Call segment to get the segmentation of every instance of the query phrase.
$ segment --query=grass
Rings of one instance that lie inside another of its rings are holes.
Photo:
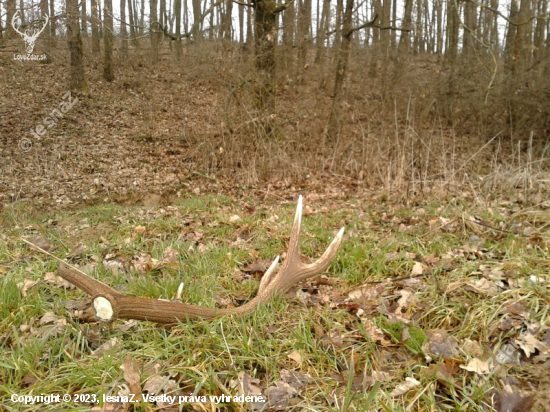
[[[304,283],[288,296],[280,296],[245,319],[227,317],[208,321],[185,322],[170,328],[147,322],[100,324],[76,314],[71,305],[84,299],[84,293],[44,282],[45,272],[56,272],[57,261],[29,249],[19,238],[48,237],[58,258],[66,258],[82,242],[88,249],[71,262],[90,268],[93,276],[129,295],[173,299],[180,281],[185,284],[183,302],[211,307],[241,304],[255,295],[259,280],[240,271],[247,264],[285,252],[295,205],[288,203],[261,203],[254,199],[245,199],[256,209],[245,209],[244,202],[229,197],[195,196],[182,198],[174,206],[163,208],[124,207],[106,204],[41,215],[23,203],[5,208],[0,219],[6,229],[0,236],[0,350],[0,403],[2,410],[90,410],[90,406],[104,404],[74,403],[24,405],[10,401],[11,395],[84,394],[97,396],[118,394],[128,383],[120,367],[129,353],[139,373],[141,388],[159,377],[168,393],[200,396],[239,395],[239,372],[246,372],[266,394],[266,387],[280,386],[283,369],[311,376],[289,400],[289,408],[322,411],[481,411],[489,389],[499,387],[498,374],[481,379],[479,374],[459,368],[476,357],[464,350],[467,340],[477,342],[482,349],[478,357],[485,360],[505,343],[511,342],[535,323],[540,325],[537,340],[548,330],[548,285],[527,281],[531,275],[548,281],[550,266],[547,247],[548,227],[529,219],[517,221],[522,214],[512,206],[487,208],[459,202],[406,207],[384,203],[376,205],[366,199],[314,202],[302,221],[302,254],[313,257],[319,256],[343,221],[347,227],[345,241],[323,282],[317,277]],[[506,365],[506,374],[539,387],[549,384],[531,361],[538,351],[518,365]],[[466,216],[478,216],[495,229],[520,223],[532,233],[524,237],[469,223]],[[138,271],[133,264],[139,259],[162,261],[168,248],[178,252],[178,262]],[[246,410],[244,405],[233,402],[216,405],[196,403],[179,405],[179,410]],[[450,338],[439,343],[447,350],[455,345],[452,355],[437,353],[433,332],[439,330]],[[486,293],[470,286],[483,279],[501,287]],[[424,276],[393,281],[387,279],[408,278],[416,262],[424,263]],[[419,384],[397,397],[394,391],[413,377]],[[449,375],[437,375],[433,367],[454,363],[456,367]],[[23,295],[18,286],[26,279],[40,280]],[[377,293],[349,300],[347,293],[360,289]],[[153,411],[151,403],[133,404],[134,411]],[[508,317],[518,324],[506,330],[498,327]],[[111,339],[117,339],[110,350],[94,352]],[[371,321],[385,338],[380,341],[369,327]],[[53,322],[42,321],[49,311],[57,316]],[[236,213],[242,220],[234,225],[228,219]],[[410,291],[414,299],[403,303],[405,291]],[[444,228],[440,216],[455,222]],[[107,264],[113,261],[120,263],[117,271]],[[509,304],[516,303],[520,309],[510,312]],[[473,233],[480,241],[470,241]]]

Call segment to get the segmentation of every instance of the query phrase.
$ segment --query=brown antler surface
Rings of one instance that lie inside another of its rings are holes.
[[[83,272],[64,263],[59,266],[58,271],[60,276],[92,296],[93,305],[97,317],[103,321],[112,321],[118,318],[145,320],[163,323],[175,323],[189,319],[204,318],[213,318],[219,316],[235,314],[244,316],[252,313],[260,304],[268,302],[274,295],[282,293],[286,291],[298,282],[325,271],[331,263],[342,240],[344,228],[340,230],[323,255],[315,262],[308,264],[303,262],[300,257],[300,232],[302,213],[302,195],[299,198],[286,258],[278,272],[276,271],[279,257],[277,257],[262,278],[257,296],[242,306],[235,308],[223,309],[209,308],[185,304],[180,302],[159,300],[137,297],[126,296],[97,280],[90,277]]]

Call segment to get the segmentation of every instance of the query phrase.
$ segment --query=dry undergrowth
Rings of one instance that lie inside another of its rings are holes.
[[[0,102],[1,147],[0,199],[4,204],[26,199],[36,203],[65,205],[110,200],[134,200],[148,195],[171,196],[197,187],[189,180],[196,176],[211,183],[214,191],[253,186],[268,190],[272,187],[338,187],[348,193],[381,188],[388,193],[409,200],[419,196],[461,195],[465,190],[481,198],[511,194],[524,204],[538,204],[544,200],[549,185],[548,166],[549,149],[538,129],[507,129],[494,121],[490,124],[465,114],[465,106],[445,115],[445,101],[441,96],[446,71],[434,57],[419,57],[410,63],[407,70],[392,71],[392,66],[372,66],[364,56],[355,56],[347,86],[347,101],[338,141],[327,141],[324,132],[331,102],[331,65],[326,64],[279,76],[276,109],[273,115],[274,131],[270,136],[263,136],[252,91],[254,80],[250,59],[244,59],[240,48],[206,43],[200,47],[187,46],[182,61],[177,62],[166,47],[157,67],[150,67],[146,48],[133,52],[131,58],[119,58],[116,80],[110,85],[101,80],[101,62],[88,55],[86,71],[90,91],[74,96],[79,101],[39,140],[28,131],[43,123],[43,119],[62,102],[67,91],[64,70],[67,64],[65,53],[56,51],[51,66],[14,61],[3,55],[4,64],[0,67],[3,96]],[[32,147],[25,153],[17,146],[23,138],[29,139]],[[358,81],[362,68],[369,66],[369,82]],[[469,79],[468,87],[483,84],[483,76]],[[472,95],[472,107],[477,105],[482,96]]]

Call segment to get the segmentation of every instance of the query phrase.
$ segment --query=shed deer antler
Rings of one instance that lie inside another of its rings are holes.
[[[220,316],[233,314],[243,316],[250,314],[255,311],[258,305],[268,302],[274,295],[285,292],[298,282],[309,278],[326,270],[332,261],[343,238],[344,227],[338,233],[322,256],[315,262],[308,264],[303,262],[300,257],[300,231],[302,215],[302,196],[300,196],[292,229],[286,258],[279,271],[276,272],[279,257],[276,258],[261,280],[257,296],[245,304],[239,307],[225,309],[201,307],[174,301],[167,301],[136,297],[126,296],[101,282],[88,276],[83,272],[64,263],[59,266],[58,271],[60,276],[92,296],[93,307],[96,315],[101,321],[110,322],[119,318],[145,320],[162,323],[175,323],[189,319],[204,318],[212,318]]]

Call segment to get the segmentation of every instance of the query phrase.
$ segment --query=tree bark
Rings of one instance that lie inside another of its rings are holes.
[[[311,12],[311,0],[299,0],[298,19],[298,28],[299,32],[298,37],[299,44],[298,57],[298,71],[303,70],[307,62],[307,54],[310,42]]]
[[[120,0],[120,26],[121,48],[122,53],[125,57],[128,53],[128,43],[127,39],[128,37],[128,33],[126,25],[126,0]],[[132,0],[128,0],[129,3]]]
[[[87,86],[85,78],[83,60],[83,49],[82,40],[80,34],[80,27],[78,19],[79,13],[78,0],[67,0],[66,4],[67,18],[67,33],[70,56],[70,77],[69,86],[71,91],[83,91],[87,90]]]
[[[88,18],[87,13],[87,9],[86,0],[81,0],[82,4],[82,37],[84,38],[88,37],[88,25],[87,20]]]
[[[294,71],[294,51],[295,19],[295,7],[293,1],[285,10],[282,18],[283,24],[283,63],[285,71],[291,75]]]
[[[326,48],[325,41],[326,43],[326,35],[329,31],[330,15],[330,0],[323,0],[323,5],[321,19],[317,36],[317,47],[315,61],[316,64],[320,64],[324,59],[325,52]]]
[[[193,30],[193,37],[195,41],[199,42],[203,38],[202,27],[202,23],[197,24],[201,19],[201,4],[200,0],[192,0],[193,12],[194,21]]]
[[[157,0],[150,0],[150,31],[151,53],[151,60],[153,64],[158,64],[158,45],[159,45],[157,33],[159,29],[158,25],[157,8]]]
[[[468,29],[464,30],[463,39],[463,52],[465,56],[472,56],[475,50],[477,42],[474,37],[476,32],[477,28],[476,4],[471,1],[464,2],[464,23]]]
[[[112,0],[104,0],[103,14],[104,18],[104,63],[103,78],[108,82],[114,81],[114,76],[112,59],[113,49],[113,27],[112,4]]]
[[[412,12],[413,0],[405,0],[404,11],[403,23],[402,28],[408,31],[402,31],[398,47],[401,54],[409,52],[410,48],[410,32],[407,30],[410,30],[412,25]]]
[[[329,121],[327,132],[327,139],[334,140],[340,135],[340,128],[341,108],[343,97],[343,87],[348,67],[350,47],[351,47],[352,27],[353,0],[346,0],[346,5],[343,18],[342,38],[337,60],[333,98],[332,106]]]
[[[175,25],[175,31],[177,38],[175,47],[176,49],[176,57],[179,61],[182,57],[182,45],[181,38],[178,38],[181,34],[181,16],[182,12],[181,7],[181,0],[174,0]]]
[[[276,19],[276,11],[277,5],[275,0],[257,0],[255,4],[255,50],[256,59],[255,60],[256,69],[259,76],[259,81],[257,91],[257,103],[261,113],[267,112],[271,113],[274,108],[275,76],[275,44],[277,40]]]
[[[92,20],[91,24],[92,38],[92,52],[96,55],[100,53],[100,42],[98,24],[98,3],[97,5],[98,0],[91,0],[91,12]]]

